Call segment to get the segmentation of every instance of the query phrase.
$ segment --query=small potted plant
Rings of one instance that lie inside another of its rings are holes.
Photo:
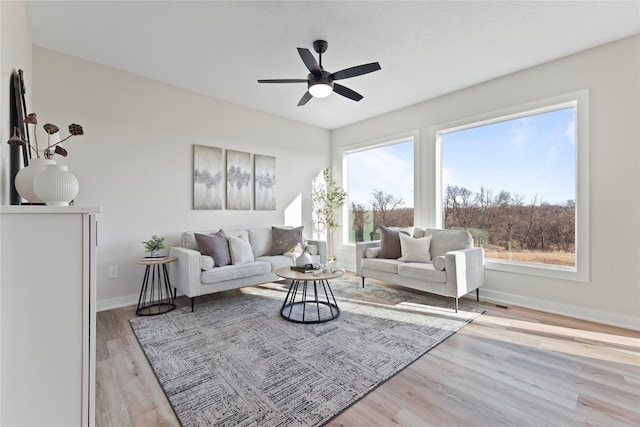
[[[141,242],[145,248],[145,252],[149,252],[151,257],[159,257],[159,251],[166,248],[165,244],[164,246],[165,237],[159,237],[154,234],[150,240]]]

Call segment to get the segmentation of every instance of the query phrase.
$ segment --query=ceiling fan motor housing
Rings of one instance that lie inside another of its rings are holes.
[[[308,88],[317,84],[324,84],[329,86],[333,89],[334,84],[329,72],[322,70],[321,76],[317,76],[312,73],[308,74],[307,79],[308,77]]]

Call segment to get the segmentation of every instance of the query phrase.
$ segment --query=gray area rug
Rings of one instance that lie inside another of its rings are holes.
[[[196,304],[194,314],[186,307],[159,316],[131,318],[131,326],[182,426],[316,426],[324,424],[481,314],[481,310],[464,306],[455,314],[452,299],[369,284],[363,289],[359,280],[347,277],[330,281],[341,312],[340,317],[327,323],[301,324],[286,321],[278,315],[287,291],[287,284],[253,288],[250,292]]]

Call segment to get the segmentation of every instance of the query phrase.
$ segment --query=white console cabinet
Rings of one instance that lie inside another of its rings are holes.
[[[97,225],[96,218],[101,208],[30,206],[0,206],[0,426],[93,426],[95,422],[95,320]]]

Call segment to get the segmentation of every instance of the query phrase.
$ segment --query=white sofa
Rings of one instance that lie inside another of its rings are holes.
[[[195,297],[217,292],[283,280],[273,273],[279,268],[293,266],[300,252],[289,252],[277,255],[270,255],[273,247],[272,227],[266,227],[242,229],[223,229],[227,236],[234,236],[246,241],[250,244],[253,257],[237,263],[217,267],[213,267],[213,260],[199,252],[195,234],[213,235],[220,230],[192,231],[183,232],[179,247],[171,247],[168,254],[177,258],[176,262],[171,265],[169,272],[171,284],[178,290],[191,299],[191,307],[193,312]],[[327,249],[326,242],[318,240],[307,240],[303,238],[302,248],[311,255],[313,263],[326,264]]]
[[[462,230],[416,229],[413,237],[432,236],[428,248],[430,260],[425,259],[420,262],[406,262],[398,259],[380,258],[381,248],[381,240],[356,243],[356,274],[362,277],[363,288],[365,283],[365,278],[370,278],[444,296],[453,297],[455,301],[455,310],[458,311],[458,299],[476,289],[476,297],[479,301],[479,289],[484,283],[485,274],[484,263],[484,252],[482,248],[474,248],[470,233]]]

